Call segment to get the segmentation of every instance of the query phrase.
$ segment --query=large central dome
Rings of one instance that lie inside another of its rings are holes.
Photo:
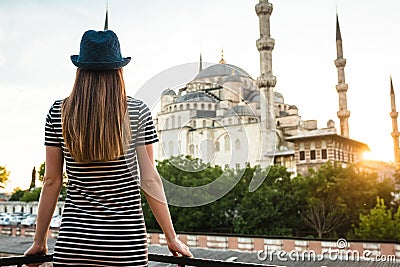
[[[236,75],[242,77],[246,77],[251,78],[249,74],[247,72],[240,68],[236,66],[229,64],[217,64],[209,67],[203,70],[196,76],[194,80],[202,79],[205,78],[216,77],[227,76]]]

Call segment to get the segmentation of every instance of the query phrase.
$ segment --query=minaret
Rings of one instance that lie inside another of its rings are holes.
[[[107,0],[106,7],[106,13],[105,20],[104,31],[108,30],[108,2]]]
[[[391,110],[390,115],[392,119],[392,130],[393,130],[391,134],[393,138],[394,148],[394,159],[396,164],[399,164],[400,162],[399,140],[398,124],[397,120],[398,116],[398,112],[396,110],[395,95],[393,87],[392,79],[390,76],[390,92],[391,106]]]
[[[203,64],[202,55],[200,52],[199,70],[199,74],[203,69]]]
[[[275,140],[276,139],[275,132],[274,96],[274,88],[276,84],[276,78],[273,74],[272,67],[272,52],[276,41],[270,36],[270,17],[273,10],[273,5],[266,0],[260,0],[255,9],[259,18],[260,32],[260,38],[256,41],[257,48],[260,54],[260,76],[257,81],[258,86],[261,94],[260,100],[261,118],[261,128],[262,148],[263,154],[270,154],[274,152],[276,147]],[[265,167],[271,163],[264,155],[260,162],[261,167]]]
[[[350,116],[350,112],[347,108],[347,98],[346,94],[349,86],[345,82],[345,75],[344,68],[346,64],[346,59],[343,58],[343,52],[342,41],[339,23],[338,16],[336,13],[336,39],[337,59],[334,61],[337,68],[338,76],[338,84],[336,85],[336,89],[339,95],[339,110],[337,113],[337,115],[340,120],[340,127],[341,135],[345,137],[349,137],[349,128],[348,119]]]

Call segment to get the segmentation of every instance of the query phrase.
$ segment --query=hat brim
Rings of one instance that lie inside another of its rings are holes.
[[[110,70],[117,69],[121,68],[125,66],[131,61],[131,57],[122,58],[122,61],[110,62],[79,62],[78,59],[79,55],[71,55],[71,60],[73,64],[77,67],[82,69],[93,70]]]

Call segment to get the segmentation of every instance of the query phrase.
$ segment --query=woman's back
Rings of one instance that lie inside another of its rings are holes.
[[[98,262],[105,263],[109,266],[145,266],[147,259],[147,236],[141,208],[140,195],[140,184],[135,146],[153,143],[157,140],[149,109],[142,101],[127,97],[127,103],[132,136],[129,147],[124,155],[115,160],[104,162],[92,162],[78,163],[71,156],[66,146],[62,135],[61,114],[62,101],[56,101],[50,110],[46,125],[46,145],[61,145],[66,162],[66,169],[68,177],[68,185],[67,196],[63,213],[63,220],[60,228],[59,237],[55,247],[54,262],[55,266],[63,266],[69,263],[76,264],[77,254],[81,259],[80,264]],[[68,258],[73,253],[73,259]]]

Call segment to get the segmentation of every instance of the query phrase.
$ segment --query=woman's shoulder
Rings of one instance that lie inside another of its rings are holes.
[[[49,110],[49,113],[57,112],[61,112],[61,108],[63,100],[63,99],[59,100],[55,100],[51,106]]]
[[[127,96],[127,100],[129,108],[130,107],[132,107],[140,109],[147,108],[147,104],[144,101],[133,97]]]

